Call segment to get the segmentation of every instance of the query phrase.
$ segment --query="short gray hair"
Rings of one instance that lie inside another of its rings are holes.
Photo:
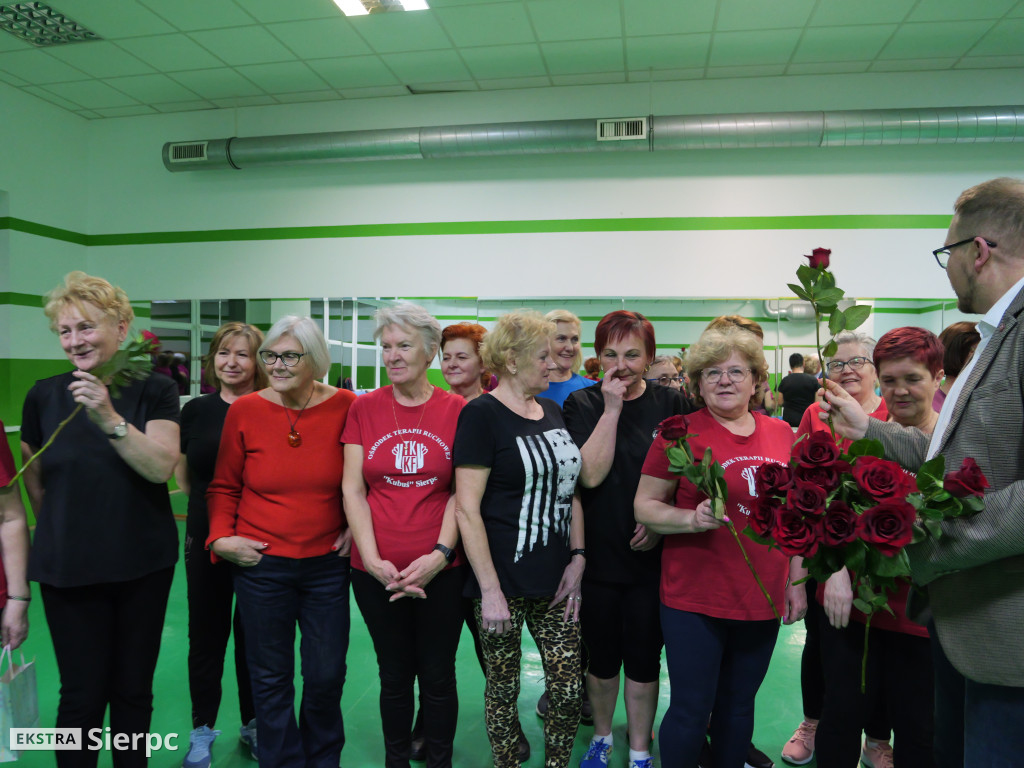
[[[835,336],[836,345],[849,344],[860,344],[865,348],[867,357],[870,361],[873,357],[876,340],[868,334],[858,331],[844,330]],[[834,358],[834,355],[826,358],[826,364]]]
[[[420,336],[427,359],[431,360],[437,353],[442,341],[442,332],[440,324],[427,310],[420,306],[410,302],[399,302],[393,305],[379,308],[374,315],[375,322],[374,339],[378,341],[386,328],[393,325],[401,325],[416,331]]]
[[[320,326],[310,318],[294,315],[287,315],[277,320],[268,332],[264,341],[259,349],[259,353],[274,345],[283,335],[291,335],[301,345],[303,353],[307,355],[315,378],[322,379],[330,369],[331,361],[329,349]]]

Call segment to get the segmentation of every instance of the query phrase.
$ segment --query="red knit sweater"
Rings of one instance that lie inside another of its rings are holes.
[[[303,411],[297,425],[302,441],[300,447],[290,447],[287,438],[290,427],[285,408],[255,393],[240,398],[230,406],[224,425],[214,477],[207,491],[210,527],[207,547],[217,538],[238,535],[269,544],[266,554],[292,558],[303,558],[327,554],[345,524],[341,495],[343,448],[340,438],[354,394],[345,390],[340,390],[327,400]],[[288,410],[293,420],[300,412]]]

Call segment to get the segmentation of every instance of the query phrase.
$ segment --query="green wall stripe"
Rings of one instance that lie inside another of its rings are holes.
[[[89,236],[79,233],[26,220],[14,217],[0,217],[0,229],[6,229],[68,242],[80,245],[88,245]]]
[[[911,315],[939,311],[943,309],[943,304],[935,304],[917,308],[903,307],[874,307],[873,312],[879,314],[906,314]]]
[[[42,296],[31,294],[12,292],[0,292],[0,304],[23,306],[29,307],[37,309],[42,309],[44,302]]]
[[[890,215],[859,215],[625,218],[499,221],[427,222],[200,230],[98,234],[90,236],[11,217],[0,217],[0,227],[89,246],[107,246],[238,241],[411,236],[523,234],[591,232],[770,230],[912,229],[946,229],[951,221],[951,215],[894,214]]]

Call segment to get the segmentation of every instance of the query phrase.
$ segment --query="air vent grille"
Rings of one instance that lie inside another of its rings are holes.
[[[615,141],[646,140],[648,135],[647,130],[647,119],[643,116],[633,118],[603,119],[597,120],[597,141]]]
[[[0,5],[0,29],[9,33],[37,47],[101,40],[100,36],[43,2],[28,2]]]
[[[171,163],[177,163],[198,162],[208,160],[207,155],[208,141],[199,141],[197,142],[187,142],[171,144],[169,148],[169,159]]]

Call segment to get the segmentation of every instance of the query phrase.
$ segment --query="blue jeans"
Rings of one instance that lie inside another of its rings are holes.
[[[670,608],[661,604],[661,616],[671,689],[669,707],[658,730],[663,767],[668,768],[690,768],[697,765],[710,717],[710,733],[716,768],[742,768],[753,733],[755,696],[767,672],[779,629],[777,620],[749,621],[720,619]]]
[[[1024,689],[976,682],[966,678],[956,670],[946,656],[938,640],[934,625],[929,623],[935,675],[935,755],[938,768],[1012,768],[1019,766],[1024,752]]]
[[[350,624],[349,609],[349,560],[332,553],[321,556],[297,559],[265,555],[255,567],[234,567],[235,589],[248,642],[246,647],[259,732],[260,768],[337,768],[345,739],[340,703],[345,676]],[[294,653],[296,622],[302,632],[300,649],[303,688],[298,725],[295,718]]]

